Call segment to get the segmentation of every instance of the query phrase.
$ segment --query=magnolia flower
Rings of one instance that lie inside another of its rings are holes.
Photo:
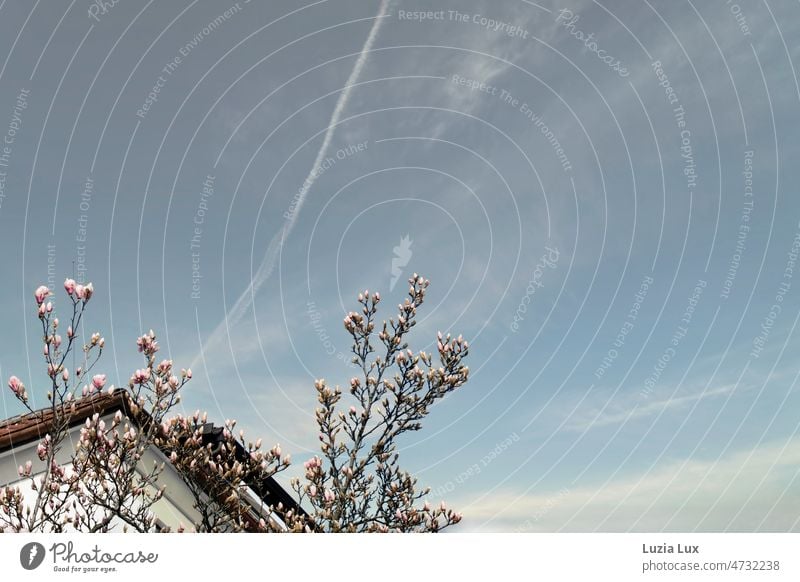
[[[304,467],[307,469],[313,469],[321,466],[322,463],[320,458],[315,456],[304,463]]]
[[[329,489],[325,489],[324,494],[324,498],[326,502],[330,502],[334,501],[335,497],[334,493]]]
[[[43,285],[38,287],[35,291],[34,295],[37,303],[40,307],[43,303],[46,297],[50,295],[50,289],[46,286]]]
[[[134,382],[138,384],[143,384],[149,379],[150,373],[149,369],[137,369],[134,374],[133,377]]]
[[[98,390],[102,389],[106,382],[106,374],[98,374],[93,376],[92,381],[93,386]]]
[[[67,278],[64,283],[64,288],[67,293],[67,294],[71,296],[75,291],[76,287],[76,283],[74,279]]]
[[[146,355],[153,355],[159,348],[157,341],[155,341],[155,334],[151,329],[149,333],[141,336],[137,340],[137,346],[140,352],[144,353]]]
[[[11,390],[16,396],[20,396],[24,391],[24,384],[15,376],[11,376],[8,381],[8,385]]]

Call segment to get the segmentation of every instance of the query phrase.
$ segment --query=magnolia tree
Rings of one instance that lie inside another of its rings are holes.
[[[468,343],[460,336],[455,339],[439,334],[437,344],[439,365],[434,365],[432,355],[423,351],[415,353],[407,347],[406,336],[416,324],[417,310],[423,303],[429,281],[415,274],[411,279],[408,295],[395,318],[378,323],[376,317],[381,294],[359,293],[360,312],[351,312],[344,318],[344,326],[352,338],[353,363],[360,367],[361,375],[351,378],[349,386],[350,407],[342,402],[343,394],[339,387],[330,388],[325,380],[317,380],[316,385],[320,407],[316,411],[321,454],[305,462],[305,483],[295,479],[292,486],[302,500],[310,504],[312,520],[317,530],[335,532],[438,531],[461,520],[461,515],[448,509],[444,503],[435,508],[420,500],[430,491],[417,489],[417,480],[398,465],[397,440],[404,432],[421,430],[421,420],[428,414],[430,406],[466,382],[469,370],[462,362],[468,352]]]
[[[71,309],[65,333],[49,298],[53,294],[45,285],[36,289],[35,297],[43,342],[42,354],[48,371],[47,407],[37,411],[31,407],[26,386],[14,375],[7,382],[11,391],[47,432],[37,448],[41,469],[28,460],[17,470],[34,494],[25,496],[22,485],[0,488],[0,531],[108,531],[121,523],[125,530],[148,532],[156,527],[154,508],[166,491],[159,481],[165,464],[144,465],[145,452],[154,447],[166,452],[185,481],[194,485],[201,470],[209,484],[204,491],[191,487],[201,522],[187,525],[199,531],[236,531],[244,528],[245,501],[239,497],[244,477],[268,477],[289,465],[276,451],[262,452],[259,446],[244,444],[244,434],[237,439],[231,434],[232,422],[223,432],[222,444],[214,449],[205,445],[202,436],[203,424],[199,413],[188,419],[175,414],[181,390],[192,377],[191,369],[175,371],[171,360],[157,361],[158,342],[152,331],[137,339],[138,348],[145,358],[145,367],[135,370],[123,392],[129,419],[120,409],[108,423],[97,413],[86,419],[74,443],[70,431],[79,406],[92,403],[103,390],[112,395],[117,389],[106,385],[106,374],[93,373],[106,343],[99,333],[93,333],[81,347],[78,333],[87,305],[94,292],[92,284],[83,286],[68,278],[63,284]],[[81,364],[71,371],[67,366],[68,356],[81,349]],[[227,455],[238,446],[246,447],[248,455]],[[262,528],[270,527],[265,519]]]
[[[83,286],[68,278],[63,286],[72,309],[64,335],[50,298],[52,291],[43,285],[34,292],[43,341],[42,353],[47,370],[47,408],[33,410],[25,384],[14,375],[7,381],[11,391],[45,431],[36,451],[40,464],[29,460],[18,468],[21,484],[0,487],[0,531],[72,531],[105,532],[117,527],[140,532],[155,531],[157,506],[167,490],[163,483],[164,462],[145,465],[146,452],[156,449],[166,456],[193,497],[198,520],[178,529],[205,532],[258,531],[335,532],[441,531],[462,518],[443,504],[435,508],[422,500],[429,490],[417,488],[417,480],[398,465],[397,440],[405,432],[418,430],[431,405],[468,381],[468,368],[462,363],[469,350],[466,340],[439,335],[437,345],[439,364],[435,366],[431,353],[410,351],[405,338],[416,323],[417,309],[422,305],[429,282],[416,274],[410,279],[409,297],[399,307],[398,317],[376,324],[379,294],[360,293],[361,313],[350,312],[343,322],[353,341],[353,360],[362,374],[350,380],[348,406],[339,387],[330,388],[324,379],[315,382],[320,406],[316,412],[322,454],[305,462],[305,478],[292,480],[298,507],[254,503],[249,489],[288,467],[291,459],[277,445],[264,451],[261,441],[247,442],[242,431],[234,435],[236,421],[227,421],[211,442],[207,437],[210,429],[205,412],[185,417],[176,413],[181,390],[192,377],[191,369],[176,371],[171,360],[155,358],[160,347],[152,330],[136,340],[146,364],[132,374],[125,388],[107,386],[106,374],[94,372],[106,342],[95,332],[82,345],[78,334],[87,304],[95,291],[91,283]],[[78,410],[103,393],[122,395],[125,407],[107,421],[97,413],[85,419],[75,443],[71,436]],[[81,349],[81,364],[71,371],[65,363]]]

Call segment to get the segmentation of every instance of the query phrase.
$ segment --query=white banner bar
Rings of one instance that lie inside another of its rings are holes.
[[[8,534],[0,536],[0,568],[6,580],[98,579],[128,581],[176,579],[195,580],[271,578],[298,581],[350,581],[373,579],[384,581],[451,580],[469,576],[469,580],[482,579],[600,580],[793,581],[800,580],[800,534],[728,534],[561,534],[319,535],[241,534],[217,535],[171,534],[132,535],[128,534],[82,535],[46,535]]]

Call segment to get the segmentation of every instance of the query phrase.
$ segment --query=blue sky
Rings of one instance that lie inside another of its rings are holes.
[[[72,272],[96,285],[89,324],[107,337],[104,371],[121,384],[139,363],[134,338],[151,327],[160,335],[163,351],[196,373],[184,396],[186,409],[205,408],[215,420],[236,417],[249,433],[280,444],[299,462],[316,450],[314,378],[345,384],[351,375],[342,320],[360,289],[381,290],[387,307],[401,301],[413,271],[431,279],[429,297],[411,342],[418,349],[430,348],[437,330],[461,333],[471,341],[471,381],[432,410],[423,431],[402,441],[406,467],[466,516],[460,531],[799,531],[800,523],[798,351],[800,199],[797,195],[798,7],[772,2],[548,2],[508,1],[274,2],[121,2],[102,11],[95,3],[0,3],[0,132],[10,139],[0,200],[0,237],[4,250],[2,375],[20,375],[33,392],[42,379],[31,290],[51,276],[57,285]],[[20,412],[8,394],[2,394],[5,417]]]

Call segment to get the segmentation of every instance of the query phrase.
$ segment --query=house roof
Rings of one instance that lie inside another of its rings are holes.
[[[0,422],[0,453],[6,450],[26,444],[31,441],[43,438],[47,432],[46,428],[53,417],[53,409],[45,408],[27,414],[14,417]],[[96,413],[103,416],[109,412],[121,410],[130,418],[127,393],[124,389],[118,389],[111,394],[105,393],[98,394],[88,398],[83,398],[76,402],[76,409],[70,420],[70,427],[77,426]]]
[[[10,418],[0,423],[0,453],[13,448],[21,446],[44,437],[53,415],[52,408],[45,408],[30,413]],[[142,412],[139,419],[131,413],[130,398],[127,391],[123,389],[118,389],[111,393],[103,392],[90,397],[81,399],[75,403],[75,410],[69,420],[70,428],[80,425],[96,413],[102,416],[121,410],[126,416],[139,424],[150,421],[150,416]],[[276,506],[281,502],[286,509],[292,509],[296,513],[306,514],[290,494],[271,476],[259,482],[252,482],[247,484],[262,500],[265,504]],[[223,441],[223,428],[209,423],[202,426],[203,444],[221,445]],[[244,459],[248,454],[241,444],[236,442],[235,454],[237,459]]]

